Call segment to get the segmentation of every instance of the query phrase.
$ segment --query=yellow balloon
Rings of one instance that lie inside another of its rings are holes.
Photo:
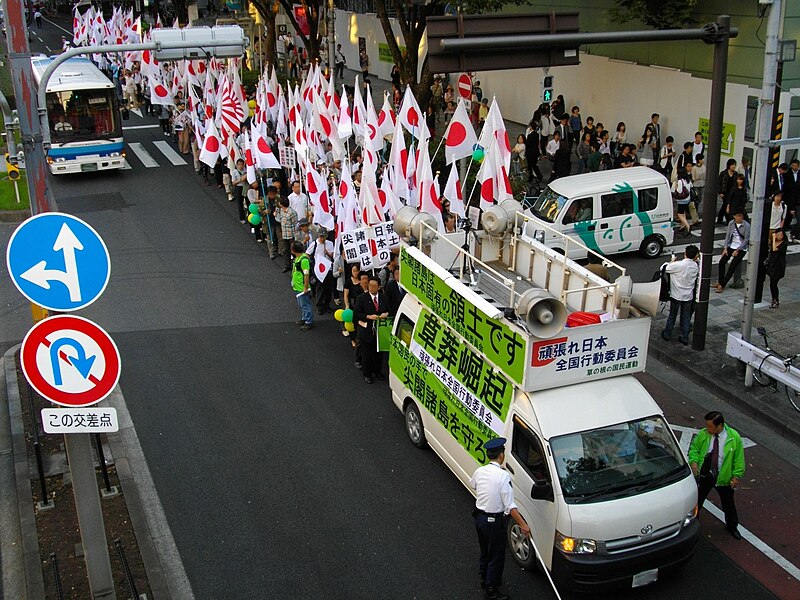
[[[345,324],[345,328],[348,332],[352,332],[355,331],[355,325],[351,322],[346,322]]]
[[[334,312],[334,318],[338,321],[342,322],[343,320],[343,314],[344,310],[343,309],[339,309]]]

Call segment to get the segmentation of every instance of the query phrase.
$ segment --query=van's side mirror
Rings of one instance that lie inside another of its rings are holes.
[[[535,479],[531,491],[531,498],[535,500],[546,500],[553,501],[553,491],[550,482],[544,479]]]

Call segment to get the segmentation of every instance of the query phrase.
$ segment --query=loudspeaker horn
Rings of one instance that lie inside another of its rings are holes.
[[[394,220],[394,229],[403,240],[408,238],[410,233],[409,229],[413,220],[419,213],[418,209],[408,205],[404,205],[396,214]]]
[[[515,311],[518,316],[524,319],[531,334],[539,338],[548,339],[558,334],[564,327],[567,316],[566,307],[557,299],[542,289],[530,289],[523,293],[516,302]]]
[[[634,283],[630,276],[623,276],[616,280],[620,294],[617,308],[619,308],[625,298],[629,299],[629,305],[652,316],[658,311],[661,282]]]
[[[489,235],[499,237],[503,235],[513,226],[516,212],[522,212],[523,208],[521,204],[515,200],[509,199],[491,207],[483,212],[482,219],[483,230]]]

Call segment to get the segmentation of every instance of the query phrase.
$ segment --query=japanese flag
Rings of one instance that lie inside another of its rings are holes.
[[[337,127],[338,136],[343,143],[347,139],[352,136],[353,130],[351,116],[351,112],[347,96],[346,90],[344,90],[341,99],[339,107],[339,117]]]
[[[220,153],[222,146],[218,131],[212,119],[206,121],[207,128],[201,151],[199,156],[199,160],[210,167],[213,168]]]
[[[252,147],[255,158],[256,165],[262,169],[272,168],[279,169],[282,167],[267,141],[263,130],[267,127],[262,124],[252,128],[253,135],[252,140]]]
[[[421,142],[426,142],[431,137],[423,115],[411,90],[410,86],[407,86],[399,114],[398,119],[407,131]]]
[[[154,105],[163,105],[170,106],[175,105],[170,83],[166,82],[161,71],[160,67],[154,67],[150,72],[149,78],[151,90],[151,103]]]
[[[446,162],[449,164],[458,159],[470,156],[473,151],[473,147],[478,140],[463,103],[459,102],[451,120],[444,135],[446,141],[445,150]]]
[[[384,95],[384,102],[377,118],[377,122],[380,134],[382,138],[392,141],[394,135],[394,131],[396,119],[394,112],[388,100],[388,95]]]
[[[327,257],[323,256],[324,257],[317,257],[315,261],[314,268],[315,275],[317,279],[320,283],[323,282],[328,275],[332,267],[332,263]]]
[[[498,149],[506,172],[510,169],[511,149],[505,125],[497,101],[493,98],[480,138],[478,143],[484,148],[489,148],[493,145]]]
[[[443,196],[450,201],[450,206],[451,212],[465,219],[465,209],[461,184],[459,180],[457,165],[453,164],[444,191]]]
[[[330,208],[327,187],[321,175],[315,169],[311,168],[307,172],[306,188],[307,188],[309,199],[313,208],[313,221],[328,230],[334,229],[334,219]]]
[[[477,175],[478,180],[480,183],[480,206],[481,210],[486,210],[495,204],[495,200],[497,196],[495,164],[494,156],[490,156],[493,146],[492,146],[487,154],[484,158]]]
[[[428,213],[432,215],[436,221],[439,231],[444,231],[444,225],[442,217],[442,210],[438,187],[437,183],[434,180],[429,156],[427,143],[420,144],[417,166],[417,178],[418,184],[417,188],[420,202],[420,210]]]

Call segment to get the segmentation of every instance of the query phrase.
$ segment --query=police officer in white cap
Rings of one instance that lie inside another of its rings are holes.
[[[485,599],[490,600],[504,600],[510,597],[499,590],[504,566],[506,547],[506,523],[509,515],[514,519],[526,536],[530,534],[530,529],[517,509],[513,496],[513,490],[510,474],[502,467],[505,457],[505,438],[496,438],[483,444],[490,463],[476,469],[469,483],[476,492],[476,505],[473,514],[480,547],[479,571],[481,580],[481,587],[485,589]]]

